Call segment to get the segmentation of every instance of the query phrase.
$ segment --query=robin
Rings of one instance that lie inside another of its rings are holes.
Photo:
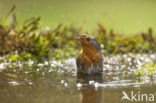
[[[77,70],[78,73],[89,74],[98,73],[102,72],[103,68],[103,59],[104,57],[101,51],[101,47],[99,43],[95,37],[86,35],[82,35],[78,37],[75,37],[75,39],[80,41],[82,47],[82,51],[79,54],[76,60]]]

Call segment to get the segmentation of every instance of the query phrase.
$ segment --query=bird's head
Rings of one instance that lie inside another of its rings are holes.
[[[95,37],[86,35],[80,35],[82,36],[75,37],[75,39],[80,41],[83,51],[83,52],[87,53],[91,52],[89,53],[97,53],[101,52],[101,47],[99,43]]]

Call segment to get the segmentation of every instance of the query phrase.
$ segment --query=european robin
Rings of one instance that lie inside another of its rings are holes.
[[[77,69],[77,73],[89,74],[98,73],[102,72],[103,68],[103,59],[104,57],[101,51],[101,47],[100,44],[95,37],[86,35],[82,35],[74,38],[79,41],[80,41],[80,42],[82,49],[82,50],[79,54],[76,60]]]

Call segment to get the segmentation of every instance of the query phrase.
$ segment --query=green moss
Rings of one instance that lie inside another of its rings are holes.
[[[83,26],[80,27],[76,25],[68,25],[66,26],[62,24],[58,25],[54,28],[50,28],[43,30],[40,29],[40,23],[41,17],[36,17],[30,18],[24,21],[23,25],[20,27],[17,26],[17,23],[16,16],[13,8],[9,13],[9,15],[4,17],[4,19],[1,19],[0,24],[0,55],[4,56],[5,55],[10,54],[9,59],[13,60],[20,59],[29,59],[29,58],[33,59],[40,60],[44,58],[48,59],[50,58],[63,60],[70,57],[76,56],[76,52],[77,54],[80,49],[78,42],[73,39],[73,38],[78,35],[75,34],[83,34],[87,32],[83,30]],[[109,31],[108,31],[100,24],[98,24],[98,29],[94,32],[90,33],[97,38],[100,43],[104,45],[103,52],[104,50],[105,55],[114,54],[122,54],[131,52],[134,53],[147,53],[156,52],[156,38],[153,33],[151,28],[149,28],[147,33],[143,33],[136,35],[131,35],[133,36],[128,35],[115,33],[113,30]],[[12,17],[12,21],[8,22],[8,17]],[[13,54],[16,50],[19,54]]]
[[[141,76],[147,76],[152,77],[153,75],[156,71],[156,64],[155,64],[152,62],[148,63],[146,63],[142,64],[141,69],[139,69],[136,71],[136,75]]]
[[[14,61],[18,59],[19,59],[19,55],[17,54],[10,54],[9,57],[10,60]]]

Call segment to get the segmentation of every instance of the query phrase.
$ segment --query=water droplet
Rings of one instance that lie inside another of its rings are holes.
[[[95,81],[91,80],[93,81],[89,81],[90,86],[91,85],[95,83]]]
[[[64,83],[64,86],[67,87],[68,85],[68,83]]]
[[[27,84],[31,85],[34,83],[30,82]]]
[[[10,84],[14,85],[18,85],[21,84],[16,81],[11,81],[13,82],[7,82]]]
[[[63,80],[61,80],[62,85],[65,81]]]
[[[95,88],[99,87],[99,83],[95,82],[94,86]]]
[[[77,87],[80,88],[82,87],[82,84],[81,83],[77,83]]]

